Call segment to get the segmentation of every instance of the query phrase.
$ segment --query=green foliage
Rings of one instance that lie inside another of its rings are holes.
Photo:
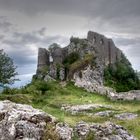
[[[80,40],[82,40],[76,37],[71,37],[70,40],[70,42],[74,42],[72,43],[76,44],[80,43]]]
[[[5,94],[9,95],[16,94],[20,91],[16,88],[11,88],[7,87],[3,89],[2,94],[3,94],[7,95]]]
[[[41,81],[36,81],[33,83],[35,87],[35,89],[42,92],[43,95],[47,90],[49,90],[50,89],[49,84],[46,82],[42,80],[43,81],[39,80]]]
[[[4,50],[0,50],[0,86],[3,85],[7,84],[11,84],[17,79],[13,78],[18,74],[15,72],[16,67],[14,65],[13,60],[9,57],[8,56],[5,52],[2,51]]]
[[[133,69],[131,65],[127,59],[123,56],[121,60],[121,61],[116,62],[114,65],[110,65],[106,68],[104,72],[105,84],[106,86],[110,86],[116,89],[117,92],[119,92],[133,90],[140,89],[140,83],[139,79],[137,75]]]
[[[87,140],[94,140],[95,138],[94,134],[95,136],[94,132],[90,131],[87,136],[86,139]]]
[[[48,74],[49,68],[48,66],[44,66],[41,70],[42,71],[40,71],[42,75],[44,75]]]
[[[60,140],[60,138],[56,131],[55,130],[55,124],[49,123],[48,123],[46,127],[44,138],[44,140]]]
[[[64,59],[63,63],[65,67],[69,68],[69,66],[80,58],[78,53],[77,52],[73,52],[71,53]]]
[[[92,54],[88,54],[86,55],[85,56],[83,59],[75,61],[75,62],[70,65],[69,70],[69,77],[72,77],[73,73],[82,69],[90,64],[91,64],[92,67],[94,64],[94,56]]]
[[[58,48],[62,48],[61,47],[59,44],[55,43],[54,43],[50,45],[48,49],[51,51],[52,50],[54,50]]]
[[[16,103],[29,104],[31,103],[31,97],[28,96],[23,94],[15,93],[11,93],[13,94],[1,94],[0,96],[0,100],[9,100]]]
[[[94,93],[90,93],[86,91],[81,88],[75,87],[73,83],[71,82],[67,83],[64,87],[61,82],[60,84],[58,81],[54,81],[46,83],[48,88],[47,89],[47,94],[42,94],[42,92],[38,91],[36,85],[42,83],[39,81],[35,81],[20,89],[9,89],[7,89],[3,95],[3,92],[0,96],[0,100],[5,100],[5,99],[13,101],[13,102],[30,104],[31,105],[36,108],[40,109],[56,117],[60,121],[68,123],[71,127],[78,123],[80,120],[84,121],[88,123],[102,123],[106,121],[111,121],[113,122],[121,125],[127,129],[139,139],[140,139],[140,130],[139,128],[140,120],[139,116],[137,119],[131,120],[125,120],[121,121],[111,116],[112,117],[106,117],[92,116],[84,114],[78,114],[73,115],[62,110],[61,111],[61,106],[65,104],[68,105],[90,104],[97,104],[108,105],[112,106],[112,110],[116,112],[116,113],[120,112],[129,112],[136,113],[140,114],[140,102],[138,101],[129,102],[117,101],[115,102],[111,101],[104,96]],[[46,128],[45,138],[55,140],[60,139],[55,131],[55,126],[52,125],[54,124],[48,124]],[[86,137],[89,139],[94,139],[94,133],[90,132],[88,136]],[[94,113],[105,110],[105,108],[103,108],[98,110],[94,110],[90,113]],[[76,136],[74,139],[77,140]],[[38,89],[41,90],[41,88]]]

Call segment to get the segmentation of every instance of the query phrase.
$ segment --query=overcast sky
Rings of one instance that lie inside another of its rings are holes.
[[[121,49],[125,54],[132,64],[133,68],[140,71],[140,6],[140,0],[0,0],[0,49],[4,49],[13,59],[18,68],[19,77],[22,81],[15,84],[19,86],[29,81],[34,73],[36,72],[37,58],[37,51],[39,47],[43,47],[47,48],[50,44],[54,42],[58,43],[62,46],[68,45],[70,36],[86,37],[88,30],[96,31],[104,35],[113,39],[117,47]]]

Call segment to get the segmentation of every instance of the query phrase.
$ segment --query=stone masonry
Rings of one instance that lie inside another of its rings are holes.
[[[84,59],[82,58],[87,54],[93,55],[95,59],[97,65],[92,70],[92,77],[94,77],[95,78],[91,80],[94,81],[100,85],[104,84],[103,83],[103,73],[104,67],[108,65],[108,64],[112,64],[121,59],[121,56],[122,52],[117,48],[112,40],[107,38],[104,36],[95,32],[89,31],[87,35],[87,39],[71,38],[70,40],[70,44],[67,46],[63,48],[59,46],[59,45],[55,43],[50,46],[48,50],[47,50],[43,48],[39,48],[38,55],[38,62],[37,73],[39,73],[43,67],[47,66],[49,68],[49,72],[48,72],[52,78],[56,79],[57,78],[61,80],[64,80],[68,78],[67,76],[68,74],[65,70],[62,65],[63,60],[71,53],[76,52],[80,55],[80,59]],[[72,79],[73,79],[74,73],[73,74],[71,78]],[[59,70],[61,71],[58,71],[58,64],[59,66]],[[63,71],[62,73],[62,69],[63,67]],[[78,72],[80,71],[78,70],[77,70]],[[54,74],[54,75],[52,74],[53,72]],[[87,68],[82,68],[85,69]],[[57,77],[56,75],[57,73]]]

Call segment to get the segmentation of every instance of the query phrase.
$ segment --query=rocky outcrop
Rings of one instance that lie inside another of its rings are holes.
[[[106,122],[102,124],[95,123],[93,124],[89,124],[85,122],[81,121],[82,122],[77,123],[73,131],[70,130],[72,130],[68,125],[64,126],[63,125],[59,127],[58,126],[58,131],[61,136],[61,140],[72,140],[72,135],[74,135],[75,136],[77,140],[84,140],[88,139],[101,140],[137,140],[134,136],[129,133],[126,129],[119,125],[117,125],[111,122]]]
[[[52,116],[46,113],[36,109],[28,105],[17,104],[7,100],[5,101],[0,101],[0,139],[3,140],[42,140],[46,138],[47,137],[47,128],[46,130],[47,125],[53,123],[54,126],[53,126],[52,130],[48,134],[51,134],[51,137],[55,139],[55,134],[53,137],[53,132],[59,136],[57,139],[66,140],[72,140],[74,136],[77,139],[82,140],[86,139],[90,136],[96,140],[105,140],[103,139],[112,140],[137,140],[134,136],[127,132],[128,131],[121,126],[114,124],[110,122],[107,122],[103,124],[87,124],[86,122],[82,122],[82,121],[78,123],[74,127],[74,128],[69,127],[66,123],[56,123],[56,119]],[[76,110],[77,112],[80,111],[89,110],[95,108],[100,108],[105,107],[110,108],[110,106],[94,105],[96,104],[92,105],[79,105]],[[72,108],[75,112],[74,106]],[[130,119],[130,113],[129,115],[128,113],[129,117]],[[133,117],[131,113],[131,118]]]
[[[78,123],[77,124],[75,127],[75,132],[80,140],[86,139],[86,138],[90,131],[90,125],[82,121]]]
[[[74,106],[67,105],[63,105],[61,108],[61,109],[71,113],[72,114],[80,113],[88,111],[90,111],[98,109],[104,109],[102,108],[108,109],[112,109],[112,106],[107,105],[95,104],[87,104],[83,105],[72,105]]]
[[[115,115],[116,118],[120,120],[130,120],[134,119],[138,117],[138,115],[133,113],[121,113],[123,114],[119,114]]]
[[[23,139],[21,140],[30,139],[39,140],[43,139],[44,134],[46,125],[47,122],[51,122],[55,121],[55,118],[48,114],[39,110],[35,109],[28,105],[17,104],[9,101],[0,101],[0,139],[3,140],[16,140]]]
[[[134,90],[126,92],[122,92],[118,93],[113,89],[108,87],[103,86],[96,82],[93,82],[94,79],[92,77],[92,71],[91,71],[87,69],[88,70],[82,71],[86,73],[83,73],[83,77],[81,79],[76,72],[74,75],[74,78],[75,86],[82,87],[88,91],[89,92],[96,92],[102,95],[103,95],[107,96],[110,100],[117,101],[133,101],[135,100],[140,101],[140,90]],[[99,81],[98,79],[97,81]]]
[[[114,119],[123,120],[130,120],[135,119],[139,117],[138,114],[126,112],[125,113],[121,113],[120,110],[117,110],[113,107],[109,105],[93,104],[85,104],[81,105],[63,105],[61,108],[61,110],[63,110],[72,114],[73,115],[75,115],[79,113],[87,116],[94,117],[98,116],[103,117],[113,117]]]
[[[127,130],[122,127],[123,126],[117,125],[116,124],[109,122],[107,122],[103,124],[94,124],[90,125],[90,130],[94,132],[94,139],[97,140],[106,140],[104,139],[111,140],[138,140],[135,137],[128,132],[127,131]]]
[[[73,129],[69,127],[66,123],[58,123],[56,126],[56,132],[58,133],[61,140],[72,140],[73,134]]]
[[[112,115],[116,112],[115,111],[107,110],[105,111],[98,112],[94,114],[96,116],[107,117],[114,116]]]
[[[89,31],[86,39],[82,39],[71,37],[69,45],[63,48],[59,46],[59,45],[55,43],[50,46],[48,50],[41,48],[39,48],[38,55],[38,62],[37,75],[34,77],[37,77],[46,81],[58,79],[62,81],[70,80],[74,81],[75,85],[79,87],[83,87],[85,89],[90,92],[96,92],[100,94],[105,95],[112,100],[140,100],[140,91],[132,91],[125,93],[118,93],[112,89],[104,86],[103,84],[104,82],[104,70],[106,66],[110,65],[115,64],[115,62],[121,61],[121,59],[125,57],[121,51],[117,48],[112,40],[102,35],[95,32]],[[69,58],[70,60],[66,59],[73,53],[74,53],[78,56],[77,60],[76,60],[72,62],[70,61],[74,58]],[[44,67],[48,67],[45,73],[41,73],[41,71]],[[67,60],[67,61],[65,65],[65,60]],[[129,63],[129,61],[126,62]]]
[[[110,122],[107,122],[103,124],[91,124],[91,125],[84,122],[79,122],[76,126],[75,131],[77,134],[79,138],[79,140],[82,140],[87,138],[89,134],[90,132],[91,134],[89,135],[93,135],[89,137],[92,137],[92,139],[97,140],[137,140],[134,136],[127,132],[127,130],[122,127],[122,126],[114,124]]]
[[[118,100],[127,101],[131,101],[135,100],[140,101],[140,90],[135,90],[126,92],[122,92],[118,93],[114,91],[115,92],[111,92],[108,90],[107,94],[106,94],[108,98],[111,98],[109,99],[116,101],[116,100],[120,101]]]

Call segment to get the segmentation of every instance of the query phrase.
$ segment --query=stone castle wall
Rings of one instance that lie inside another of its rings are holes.
[[[95,75],[91,75],[96,79],[101,79],[97,82],[102,83],[103,83],[103,73],[105,66],[109,65],[107,64],[112,64],[121,59],[122,53],[115,45],[113,41],[110,39],[109,39],[102,35],[95,32],[89,31],[87,35],[87,39],[71,38],[70,40],[70,44],[67,46],[63,48],[56,44],[55,43],[51,45],[51,47],[47,50],[43,48],[39,48],[38,55],[38,63],[37,72],[41,70],[44,66],[48,66],[49,68],[50,77],[51,75],[55,80],[58,74],[61,78],[59,79],[66,79],[61,77],[67,77],[63,75],[65,74],[65,70],[63,67],[58,69],[61,70],[60,74],[59,75],[56,67],[56,65],[60,64],[61,66],[63,61],[70,53],[75,52],[76,52],[80,55],[81,59],[87,54],[91,54],[95,56],[96,60],[95,60],[97,65],[93,71],[94,74],[95,72]],[[63,69],[63,73],[62,74],[62,69]]]
[[[121,50],[120,50],[117,48],[112,40],[113,39],[109,39],[102,35],[95,32],[89,31],[87,37],[87,38],[90,43],[90,48],[92,48],[92,47],[96,50],[96,54],[99,59],[106,65],[115,63],[116,61],[121,59],[121,54],[122,54]]]
[[[39,71],[45,66],[50,64],[49,59],[49,51],[48,51],[44,48],[39,48],[38,51],[38,59],[37,72]]]

